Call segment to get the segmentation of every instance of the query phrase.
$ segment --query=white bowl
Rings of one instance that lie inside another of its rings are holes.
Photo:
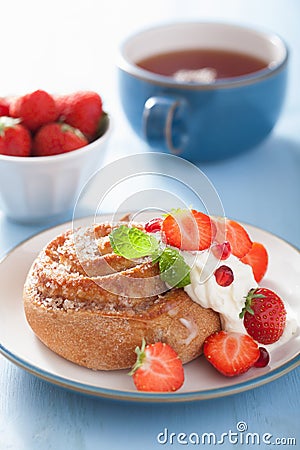
[[[104,134],[93,142],[79,149],[61,155],[38,157],[19,157],[0,155],[0,207],[6,216],[15,221],[26,223],[36,223],[66,213],[74,208],[78,195],[86,182],[94,172],[102,166],[109,137],[111,133],[111,122],[109,119],[107,128]]]

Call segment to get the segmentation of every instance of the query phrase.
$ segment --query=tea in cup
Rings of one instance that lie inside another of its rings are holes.
[[[284,101],[287,82],[288,50],[283,40],[276,34],[232,24],[205,22],[185,22],[163,25],[144,30],[126,39],[121,46],[118,60],[119,84],[122,105],[129,122],[137,134],[148,142],[152,149],[178,155],[194,162],[222,159],[241,153],[261,143],[271,132],[279,117]]]

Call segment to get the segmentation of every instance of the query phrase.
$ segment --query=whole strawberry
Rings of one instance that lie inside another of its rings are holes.
[[[184,374],[182,362],[175,351],[166,343],[158,342],[149,345],[143,340],[141,348],[136,347],[137,360],[130,374],[133,378],[136,388],[141,391],[156,392],[173,392],[179,389],[182,385],[184,381]]]
[[[222,374],[230,377],[239,375],[247,371],[254,366],[260,355],[260,351],[256,342],[249,335],[233,332],[220,331],[211,335],[205,340],[203,350],[206,359]]]
[[[2,116],[0,119],[0,154],[11,156],[18,156],[25,157],[30,155],[31,147],[31,136],[28,130],[24,126],[19,123],[19,119],[14,119],[10,117]]]
[[[69,125],[62,123],[58,123],[50,123],[40,128],[36,134],[33,141],[33,156],[47,156],[56,155],[72,151],[81,148],[89,143],[83,134],[79,130],[74,128]]]
[[[256,289],[251,289],[246,298],[245,306],[240,314],[240,318],[243,318],[244,325],[249,335],[258,342],[264,344],[271,344],[279,340],[283,333],[286,322],[286,312],[284,304],[280,297],[275,293],[269,289],[265,288],[258,288]]]
[[[58,109],[62,120],[72,126],[79,129],[90,140],[94,138],[102,115],[102,99],[96,92],[90,91],[79,91],[74,93],[56,98],[57,108]]]
[[[16,98],[11,101],[9,111],[10,117],[21,118],[22,124],[29,128],[30,131],[35,131],[43,125],[56,120],[58,116],[58,112],[56,106],[54,98],[44,90],[37,90],[33,92]]]

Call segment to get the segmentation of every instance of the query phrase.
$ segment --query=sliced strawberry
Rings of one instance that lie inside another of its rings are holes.
[[[250,250],[252,246],[252,242],[247,232],[244,227],[237,222],[226,218],[222,218],[218,219],[215,219],[215,223],[217,230],[216,240],[218,243],[222,243],[227,240],[230,244],[232,254],[237,257],[241,258],[247,254]]]
[[[209,248],[213,240],[216,230],[215,226],[209,216],[201,212],[194,210],[176,210],[165,218],[162,224],[162,230],[167,244],[188,251],[203,250]]]
[[[158,392],[170,392],[178,390],[182,385],[184,381],[184,374],[182,362],[175,351],[166,343],[158,342],[146,346],[145,340],[143,340],[141,348],[136,348],[137,360],[130,374],[133,376],[133,380],[137,389],[141,391]]]
[[[261,243],[253,242],[252,246],[250,250],[241,260],[242,262],[251,266],[253,271],[254,277],[257,283],[261,281],[265,274],[268,266],[268,254],[266,249]]]
[[[239,375],[245,372],[253,366],[260,356],[260,351],[256,342],[248,335],[239,333],[220,331],[209,336],[204,343],[204,354],[207,360],[221,373],[228,377]]]

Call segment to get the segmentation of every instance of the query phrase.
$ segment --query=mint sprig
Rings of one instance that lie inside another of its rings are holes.
[[[133,227],[127,227],[126,225],[122,225],[115,229],[110,233],[109,237],[112,249],[116,254],[124,257],[127,259],[137,259],[143,257],[150,256],[158,252],[159,247],[159,243],[152,235],[144,233],[143,231],[137,228]]]
[[[110,233],[109,237],[112,249],[118,255],[122,256],[127,259],[136,259],[149,256],[154,264],[158,261],[160,272],[160,277],[168,286],[180,288],[190,284],[190,268],[178,250],[167,246],[163,249],[161,243],[154,236],[139,229],[134,227],[129,227],[125,225],[121,225]]]
[[[183,287],[191,283],[190,278],[190,268],[178,250],[168,247],[166,247],[161,254],[159,260],[160,275],[161,279],[167,283],[171,287]]]

